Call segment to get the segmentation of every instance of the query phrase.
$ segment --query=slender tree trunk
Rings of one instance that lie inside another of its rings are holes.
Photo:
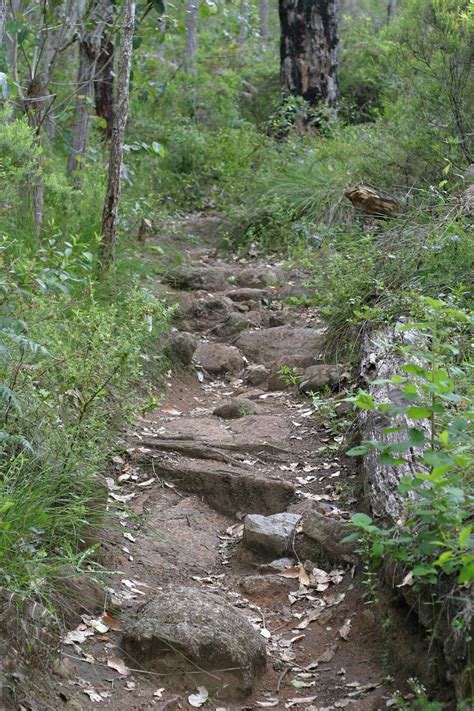
[[[260,0],[259,4],[260,22],[260,33],[263,40],[265,44],[269,42],[270,35],[269,30],[269,0]]]
[[[395,17],[397,9],[397,0],[388,0],[387,10],[387,14],[388,22],[391,22]]]
[[[250,9],[248,0],[241,0],[240,7],[240,16],[239,39],[239,44],[244,45],[248,39],[249,27],[249,23]]]
[[[1,48],[3,42],[4,28],[5,23],[6,11],[5,0],[0,0],[0,46]]]
[[[106,140],[111,139],[114,120],[114,67],[115,45],[106,28],[102,37],[100,52],[96,64],[96,74],[94,82],[95,101],[96,115],[104,120],[105,124],[103,129]]]
[[[199,11],[200,0],[188,0],[186,9],[185,26],[186,33],[185,40],[185,46],[183,60],[183,66],[186,73],[194,73],[196,68],[195,63],[198,46],[198,33]]]
[[[129,85],[133,46],[134,25],[136,5],[136,0],[126,0],[125,5],[124,23],[120,48],[120,54],[118,80],[116,108],[114,112],[114,120],[110,148],[108,183],[104,206],[102,224],[102,240],[99,253],[100,265],[102,272],[106,271],[114,260],[119,202],[121,185],[121,173],[123,161],[123,146],[129,106]]]
[[[279,0],[279,10],[281,25],[281,42],[280,47],[282,80],[286,91],[291,94],[303,97],[311,107],[321,103],[333,108],[338,98],[338,0]]]
[[[79,64],[77,86],[78,92],[76,102],[76,115],[72,133],[71,151],[68,159],[67,172],[68,177],[74,176],[74,185],[76,189],[80,189],[82,185],[82,179],[78,172],[82,169],[87,146],[90,114],[89,111],[89,105],[93,92],[93,81],[97,56],[90,45],[87,41],[81,41],[79,51]]]

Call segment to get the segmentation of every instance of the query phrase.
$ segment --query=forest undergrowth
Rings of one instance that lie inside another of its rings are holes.
[[[388,550],[410,565],[417,584],[433,583],[441,576],[456,576],[462,586],[474,580],[472,521],[474,496],[472,324],[474,257],[473,206],[463,197],[473,180],[472,124],[474,95],[472,2],[429,0],[401,1],[398,16],[388,24],[381,4],[367,0],[342,11],[339,111],[311,109],[298,97],[281,98],[276,41],[262,44],[253,3],[245,47],[235,39],[240,17],[233,4],[204,2],[195,72],[186,72],[177,60],[184,43],[183,9],[169,8],[162,18],[161,51],[156,51],[156,23],[149,14],[140,24],[136,35],[116,262],[105,279],[97,275],[101,212],[106,180],[103,119],[91,116],[89,145],[80,169],[80,189],[65,173],[72,123],[72,108],[67,102],[68,63],[55,68],[59,106],[56,129],[44,132],[41,141],[15,107],[15,82],[4,93],[0,130],[1,387],[0,584],[4,589],[47,599],[56,569],[67,563],[79,568],[91,566],[95,553],[84,544],[88,527],[102,522],[97,510],[98,476],[114,447],[116,435],[136,410],[157,402],[165,361],[157,344],[170,323],[171,307],[152,296],[153,277],[163,268],[158,252],[135,238],[144,218],[158,235],[163,223],[195,211],[223,214],[222,249],[241,254],[273,255],[306,268],[311,295],[298,302],[318,306],[328,328],[328,350],[334,359],[356,362],[361,338],[371,329],[412,324],[423,331],[430,368],[421,373],[408,362],[403,387],[412,400],[413,418],[435,423],[433,440],[421,443],[419,431],[410,432],[406,447],[420,444],[431,478],[402,484],[408,501],[415,491],[423,503],[410,508],[405,538],[361,518],[355,521],[376,564]],[[358,183],[389,194],[400,206],[393,217],[368,217],[355,210],[344,193]],[[32,216],[30,189],[41,177],[45,195],[43,222],[38,234]],[[34,43],[19,19],[6,28],[29,52]],[[364,409],[378,406],[356,393],[356,403]],[[405,453],[382,451],[395,464]],[[277,18],[272,16],[271,29],[276,38]]]

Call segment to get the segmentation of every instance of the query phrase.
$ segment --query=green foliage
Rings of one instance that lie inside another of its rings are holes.
[[[469,341],[474,323],[473,314],[440,300],[422,298],[416,307],[422,317],[418,322],[401,327],[405,330],[417,329],[419,346],[404,348],[409,359],[402,369],[404,375],[395,375],[390,382],[398,389],[404,400],[396,405],[375,403],[370,395],[361,392],[352,399],[359,408],[380,411],[387,418],[403,412],[412,423],[404,430],[388,426],[384,431],[400,433],[395,441],[367,441],[347,452],[352,456],[362,456],[374,450],[383,464],[396,467],[409,461],[415,462],[418,470],[413,476],[403,476],[398,490],[405,498],[405,513],[403,521],[390,528],[379,527],[366,514],[356,514],[352,520],[366,542],[368,553],[375,563],[380,563],[386,555],[403,563],[407,570],[406,584],[435,584],[440,575],[456,576],[459,584],[470,584],[474,579],[474,544],[472,510],[474,502],[473,478],[474,466],[473,432],[474,412],[472,396],[472,364],[468,359]]]

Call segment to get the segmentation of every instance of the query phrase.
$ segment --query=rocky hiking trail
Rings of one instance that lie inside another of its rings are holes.
[[[364,507],[355,462],[345,457],[350,429],[346,403],[336,404],[338,426],[335,430],[315,418],[310,399],[278,375],[283,365],[303,373],[303,390],[331,389],[336,400],[350,377],[343,367],[325,363],[323,327],[315,309],[285,306],[289,296],[304,294],[304,275],[254,258],[222,260],[215,255],[215,218],[198,217],[182,222],[173,246],[185,255],[181,266],[167,270],[155,291],[179,306],[166,351],[174,365],[167,375],[167,392],[161,407],[136,422],[106,477],[114,525],[103,532],[103,563],[110,572],[104,609],[71,626],[65,634],[46,708],[83,709],[261,709],[386,709],[401,681],[387,676],[394,673],[371,608],[364,599],[363,568],[351,544],[343,543],[350,514]]]

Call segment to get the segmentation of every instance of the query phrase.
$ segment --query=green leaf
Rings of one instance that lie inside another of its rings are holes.
[[[471,583],[474,579],[474,559],[468,563],[462,569],[459,575],[458,580],[459,583]]]
[[[362,391],[359,391],[355,398],[355,405],[361,409],[372,410],[376,409],[375,408],[375,401],[371,395]]]
[[[418,406],[410,406],[407,411],[408,418],[413,419],[426,419],[432,417],[432,411],[430,408]]]
[[[357,513],[352,516],[351,520],[353,525],[357,526],[366,530],[367,530],[373,526],[372,519],[367,515],[363,513]]]
[[[370,451],[368,446],[366,445],[361,445],[352,448],[346,452],[347,456],[361,456],[366,454]]]
[[[472,525],[470,525],[465,527],[459,532],[458,539],[459,544],[460,548],[465,548],[468,541],[471,535],[472,529]]]
[[[409,434],[410,442],[416,446],[420,446],[424,444],[425,440],[425,432],[416,428],[409,428]]]

